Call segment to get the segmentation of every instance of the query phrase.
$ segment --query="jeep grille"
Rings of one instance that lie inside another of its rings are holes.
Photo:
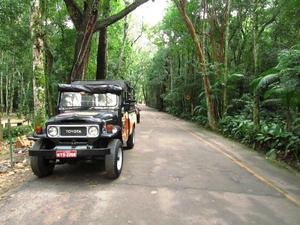
[[[88,129],[91,127],[97,127],[99,131],[99,125],[94,124],[82,125],[73,125],[69,124],[63,125],[56,125],[52,124],[47,126],[47,136],[51,138],[87,138],[91,137],[88,133]],[[54,137],[49,136],[48,133],[48,128],[50,127],[56,127],[58,130],[58,135]],[[92,136],[92,138],[95,138],[95,136]]]
[[[60,127],[60,136],[65,137],[70,137],[68,136],[74,137],[78,137],[87,136],[87,128],[85,127]]]

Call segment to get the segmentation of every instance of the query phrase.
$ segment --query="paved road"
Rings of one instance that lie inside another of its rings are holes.
[[[103,166],[82,165],[70,166],[65,165],[57,167],[53,176],[43,179],[38,179],[33,176],[19,188],[10,193],[8,197],[0,202],[0,224],[39,224],[88,224],[119,225],[134,224],[138,225],[151,224],[155,225],[222,224],[290,225],[300,225],[300,208],[297,204],[300,196],[300,176],[275,167],[253,152],[245,150],[241,145],[237,144],[197,127],[191,123],[176,119],[169,115],[146,109],[142,116],[142,122],[137,130],[136,146],[133,151],[125,151],[125,163],[122,175],[117,181],[108,181],[103,176]]]

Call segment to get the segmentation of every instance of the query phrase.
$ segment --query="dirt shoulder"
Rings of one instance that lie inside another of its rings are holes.
[[[31,173],[29,165],[28,150],[30,148],[29,146],[25,147],[14,148],[13,159],[14,157],[14,166],[11,166],[9,154],[9,147],[7,143],[2,143],[0,147],[0,198],[4,197],[7,192],[17,187],[23,183],[29,177]]]

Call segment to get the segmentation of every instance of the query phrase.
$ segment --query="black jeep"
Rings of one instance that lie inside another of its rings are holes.
[[[43,177],[51,174],[54,170],[55,164],[73,163],[79,160],[95,161],[100,160],[104,160],[107,177],[114,179],[118,178],[121,173],[123,164],[123,147],[130,149],[134,147],[135,137],[135,129],[137,122],[136,110],[133,90],[126,81],[106,81],[77,81],[70,84],[63,84],[59,85],[58,114],[47,121],[44,128],[34,133],[32,137],[35,141],[33,148],[29,152],[31,168],[34,174],[39,177]]]

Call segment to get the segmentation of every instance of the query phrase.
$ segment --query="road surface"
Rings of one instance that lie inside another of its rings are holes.
[[[32,175],[21,187],[12,191],[0,203],[0,224],[36,225],[47,224],[124,225],[129,224],[144,225],[148,224],[159,225],[213,224],[224,225],[231,224],[238,225],[242,224],[269,225],[300,225],[300,180],[299,175],[277,167],[269,163],[256,153],[248,150],[243,146],[200,128],[189,122],[177,119],[169,115],[146,108],[142,113],[142,122],[138,127],[136,133],[136,145],[133,150],[125,152],[125,163],[121,177],[115,181],[106,180],[103,175],[103,166],[84,164],[71,166],[67,165],[58,166],[52,176],[42,179],[38,179]]]

